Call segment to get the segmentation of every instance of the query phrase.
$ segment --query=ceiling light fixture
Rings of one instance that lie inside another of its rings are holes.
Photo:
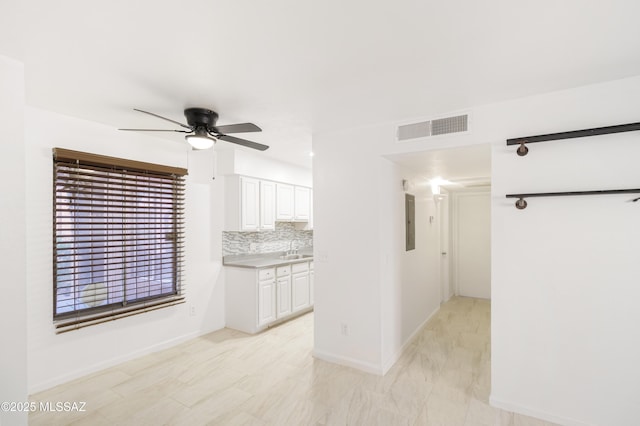
[[[432,182],[430,185],[431,186],[431,190],[433,195],[439,195],[440,193],[440,188],[439,184],[435,183]]]
[[[453,183],[439,176],[438,176],[428,181],[431,187],[431,190],[433,195],[439,195],[440,193],[440,186],[445,185],[449,185]]]
[[[202,150],[212,148],[217,139],[213,137],[208,134],[206,129],[202,128],[198,128],[195,130],[195,134],[185,136],[187,141],[194,149],[198,150]]]

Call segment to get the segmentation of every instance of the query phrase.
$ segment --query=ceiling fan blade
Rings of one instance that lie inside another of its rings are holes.
[[[177,130],[156,129],[132,129],[126,128],[124,129],[119,129],[117,130],[126,131],[139,131],[158,132],[174,132],[187,133],[191,133],[191,131]]]
[[[256,125],[252,123],[240,123],[238,124],[225,125],[219,126],[215,126],[215,130],[219,133],[223,134],[232,133],[260,132],[263,130]]]
[[[140,112],[168,121],[178,125],[184,128],[191,129],[191,127],[182,123],[176,121],[150,112],[134,108],[134,110]]]
[[[269,148],[269,146],[254,142],[228,135],[213,135],[221,140],[233,143],[262,151],[263,151]]]

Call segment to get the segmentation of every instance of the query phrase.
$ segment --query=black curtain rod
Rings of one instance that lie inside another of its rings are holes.
[[[640,122],[634,123],[626,124],[589,129],[572,131],[549,134],[523,137],[517,138],[507,139],[507,145],[516,145],[524,143],[531,143],[576,138],[624,132],[635,131],[640,130]]]
[[[562,196],[590,195],[614,194],[633,193],[640,193],[640,189],[618,189],[614,190],[604,190],[582,191],[551,192],[543,193],[534,193],[512,194],[507,194],[506,197],[509,198],[520,198],[539,197]]]
[[[625,124],[573,131],[572,131],[523,137],[507,139],[506,145],[520,145],[517,151],[519,156],[527,155],[528,149],[525,144],[529,143],[544,142],[548,141],[569,139],[585,137],[601,135],[619,133],[640,130],[640,122]]]
[[[617,189],[613,190],[603,190],[581,191],[552,192],[542,193],[531,193],[511,194],[507,194],[505,198],[518,198],[515,204],[518,209],[523,209],[527,207],[527,203],[524,198],[541,197],[568,196],[597,195],[616,194],[640,193],[640,189]],[[640,197],[630,201],[637,202],[640,198]]]

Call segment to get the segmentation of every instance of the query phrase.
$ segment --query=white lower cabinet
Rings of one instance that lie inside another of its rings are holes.
[[[291,282],[290,265],[277,267],[277,318],[282,318],[292,314],[291,293]]]
[[[257,333],[276,321],[293,317],[309,310],[312,306],[310,291],[310,262],[301,262],[259,269],[235,267],[226,267],[226,326],[235,329],[249,333]]]
[[[294,264],[292,267],[292,311],[297,312],[310,306],[310,291],[309,262]]]
[[[258,287],[258,326],[266,325],[275,320],[277,316],[276,311],[276,284],[275,279],[268,279],[270,280],[260,281]]]

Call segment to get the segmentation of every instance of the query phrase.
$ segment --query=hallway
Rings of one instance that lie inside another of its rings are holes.
[[[313,313],[254,336],[226,329],[195,339],[170,349],[130,361],[32,396],[31,402],[86,401],[86,412],[35,412],[28,417],[31,425],[81,424],[86,425],[197,425],[201,424],[226,425],[458,425],[543,426],[549,423],[493,408],[488,405],[490,386],[490,301],[455,296],[441,308],[417,335],[400,359],[383,378],[315,359],[311,355],[313,343]]]

